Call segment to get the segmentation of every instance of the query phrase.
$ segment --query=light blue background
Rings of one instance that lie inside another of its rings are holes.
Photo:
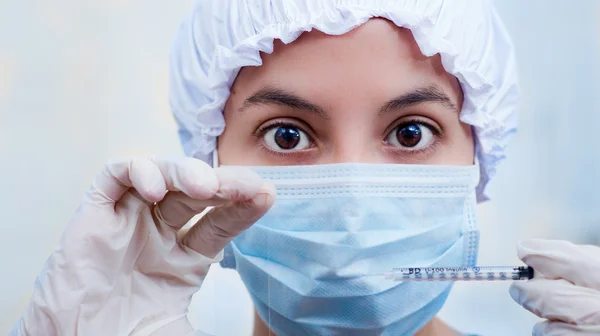
[[[6,334],[21,312],[31,292],[32,283],[92,179],[108,158],[123,155],[141,155],[159,153],[181,153],[174,123],[169,115],[167,92],[169,51],[174,31],[191,6],[192,1],[90,0],[29,1],[0,0],[0,188],[0,206],[2,217],[0,224],[0,334]],[[480,265],[517,263],[514,246],[519,239],[531,237],[561,238],[583,243],[600,243],[600,0],[497,0],[498,9],[514,39],[518,56],[523,96],[520,131],[509,149],[509,157],[490,186],[493,201],[479,208],[482,233]],[[471,284],[457,284],[441,316],[463,330],[492,336],[529,335],[536,318],[513,303],[507,293],[507,284]],[[192,305],[192,320],[206,331],[227,335],[246,335],[252,323],[250,303],[238,278],[231,272],[214,269]]]

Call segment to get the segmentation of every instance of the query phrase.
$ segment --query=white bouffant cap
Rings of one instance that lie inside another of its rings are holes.
[[[386,18],[400,27],[410,29],[421,51],[426,56],[440,54],[444,69],[458,78],[464,93],[464,102],[460,117],[462,121],[473,126],[476,137],[477,156],[481,169],[481,180],[477,191],[479,200],[485,200],[484,188],[495,172],[497,164],[505,157],[505,150],[509,139],[516,130],[517,120],[518,91],[515,58],[512,43],[498,15],[488,0],[235,0],[197,0],[195,7],[182,25],[175,42],[171,60],[171,107],[178,124],[182,144],[186,154],[210,163],[216,146],[216,139],[226,127],[222,112],[230,93],[230,89],[241,67],[262,65],[260,52],[272,53],[274,38],[290,44],[303,32],[315,29],[331,35],[342,35],[373,17]]]

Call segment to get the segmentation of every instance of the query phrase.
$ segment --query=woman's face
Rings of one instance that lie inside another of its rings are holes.
[[[471,128],[459,120],[463,97],[458,80],[444,70],[439,56],[427,57],[422,55],[410,32],[382,19],[373,19],[343,36],[330,36],[317,31],[306,33],[288,46],[276,40],[273,54],[262,54],[263,65],[259,67],[246,67],[241,70],[231,90],[231,94],[224,110],[226,128],[218,140],[219,161],[223,165],[306,165],[351,162],[379,163],[470,165],[474,163],[474,143]]]

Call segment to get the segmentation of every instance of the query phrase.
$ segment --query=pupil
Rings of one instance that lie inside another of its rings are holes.
[[[399,128],[396,135],[398,140],[400,144],[406,147],[413,147],[417,145],[420,141],[422,137],[422,132],[419,126],[414,124],[412,124]]]
[[[300,132],[293,128],[285,127],[281,127],[277,129],[274,137],[276,143],[280,148],[285,149],[292,149],[297,146],[300,140]]]

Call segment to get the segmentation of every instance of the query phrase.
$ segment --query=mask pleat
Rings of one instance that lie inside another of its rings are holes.
[[[478,173],[477,167],[441,167],[390,165],[344,164],[336,171],[335,165],[324,167],[314,166],[265,168],[264,178],[272,178],[275,184],[285,185],[285,195],[281,198],[281,187],[273,208],[259,221],[236,238],[230,245],[237,270],[249,291],[260,315],[276,333],[283,335],[400,335],[411,334],[436,315],[443,304],[451,287],[451,282],[400,282],[377,275],[399,267],[463,266],[475,257],[477,249],[474,207],[474,196]],[[381,177],[390,176],[390,182],[381,187]],[[379,181],[374,184],[366,181]]]

